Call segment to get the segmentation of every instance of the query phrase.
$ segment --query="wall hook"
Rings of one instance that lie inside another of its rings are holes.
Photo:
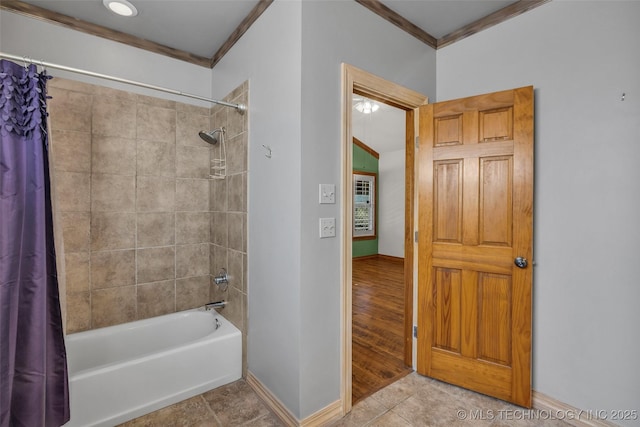
[[[626,93],[622,93],[621,100],[622,101],[624,101],[626,96]]]
[[[271,157],[272,159],[272,150],[270,146],[262,145],[265,149],[266,150],[265,157],[270,159]]]

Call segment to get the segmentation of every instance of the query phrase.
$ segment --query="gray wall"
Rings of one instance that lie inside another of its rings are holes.
[[[101,73],[173,89],[188,93],[207,97],[211,96],[211,69],[198,66],[83,33],[0,9],[0,48],[2,52]],[[131,92],[207,107],[212,105],[183,97],[63,71],[50,69],[48,74],[89,83],[125,90]]]
[[[302,112],[302,217],[301,299],[300,304],[302,316],[301,363],[301,417],[306,416],[339,398],[340,336],[340,239],[318,239],[318,217],[340,217],[341,205],[318,205],[318,183],[336,183],[340,189],[341,139],[340,63],[345,62],[432,97],[435,92],[435,51],[405,33],[355,2],[331,1],[303,1],[302,18]],[[339,224],[337,230],[339,236],[344,225]],[[338,190],[337,201],[342,196]]]
[[[263,14],[233,48],[217,65],[213,73],[214,96],[225,93],[242,81],[249,79],[250,96],[249,105],[248,227],[248,362],[249,370],[295,414],[299,414],[300,400],[299,388],[300,378],[300,216],[301,132],[300,127],[301,31],[300,24],[301,4],[297,2],[275,2]],[[267,159],[263,145],[271,147],[272,157]]]
[[[303,418],[339,398],[340,239],[319,239],[317,235],[319,216],[340,216],[341,205],[317,205],[318,183],[336,183],[340,189],[340,62],[346,62],[428,95],[433,102],[436,91],[436,53],[354,2],[275,1],[213,71],[4,11],[0,12],[1,50],[165,86],[205,96],[222,97],[248,79],[250,87],[249,138],[249,368],[296,416]],[[536,177],[534,315],[534,387],[547,395],[584,409],[638,409],[640,377],[634,363],[640,358],[636,327],[640,322],[636,306],[640,291],[633,273],[640,240],[637,222],[640,190],[639,152],[640,30],[636,23],[640,10],[639,2],[568,2],[556,1],[437,52],[437,96],[442,100],[531,84],[536,87]],[[273,147],[273,159],[265,158],[263,144]],[[68,77],[96,83],[99,81],[59,72]],[[620,102],[621,92],[627,92],[627,101]],[[126,88],[147,95],[152,91]]]
[[[244,79],[250,79],[249,226],[249,370],[297,416],[302,419],[340,398],[340,239],[318,239],[318,217],[340,217],[341,205],[318,205],[318,183],[335,183],[340,190],[341,139],[340,64],[346,62],[431,96],[435,94],[435,52],[354,2],[282,2],[274,3],[213,70],[213,94],[224,93]],[[271,160],[264,158],[262,145],[272,146],[274,155]],[[338,224],[337,233],[341,232],[343,224]]]
[[[533,84],[536,89],[534,245],[535,249],[533,351],[534,389],[566,403],[584,409],[640,409],[640,372],[637,368],[640,352],[637,328],[640,321],[637,255],[640,251],[640,169],[637,164],[640,157],[640,29],[640,2],[570,2],[554,1],[491,29],[438,51],[437,97],[438,101]],[[623,91],[628,95],[621,101]]]

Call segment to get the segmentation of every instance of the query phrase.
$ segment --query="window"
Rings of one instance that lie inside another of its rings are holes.
[[[353,173],[353,239],[362,238],[374,239],[376,236],[376,175],[364,172]]]

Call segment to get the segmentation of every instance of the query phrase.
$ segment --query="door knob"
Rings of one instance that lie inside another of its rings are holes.
[[[520,268],[526,268],[528,264],[526,258],[522,257],[516,257],[514,260],[515,265]]]

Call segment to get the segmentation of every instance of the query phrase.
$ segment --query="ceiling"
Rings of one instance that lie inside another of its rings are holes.
[[[404,110],[374,101],[356,94],[352,96],[354,108],[352,110],[352,124],[351,128],[353,136],[380,154],[401,150],[405,149],[405,133],[406,113]],[[378,110],[372,113],[367,114],[356,110],[355,104],[364,100],[374,102],[380,106]]]
[[[138,10],[138,16],[128,18],[117,16],[104,7],[102,0],[1,0],[0,8],[62,25],[73,29],[113,40],[199,65],[212,68],[271,4],[275,0],[129,0]],[[435,49],[443,47],[532,9],[551,0],[331,0],[336,1],[353,1],[393,24]],[[364,114],[353,109],[353,135],[380,153],[404,149],[404,111],[381,103],[381,108],[373,114]]]
[[[126,18],[115,15],[104,7],[101,0],[28,0],[22,1],[2,0],[0,8],[55,22],[74,29],[118,41],[204,66],[213,67],[270,4],[274,0],[130,0],[138,10],[138,16]],[[528,10],[548,0],[342,0],[354,1],[435,48],[441,47]]]
[[[420,1],[412,0],[383,0],[382,3],[402,16],[406,18],[426,32],[438,39],[503,8],[515,2],[511,0],[443,0],[439,1],[427,0]]]

